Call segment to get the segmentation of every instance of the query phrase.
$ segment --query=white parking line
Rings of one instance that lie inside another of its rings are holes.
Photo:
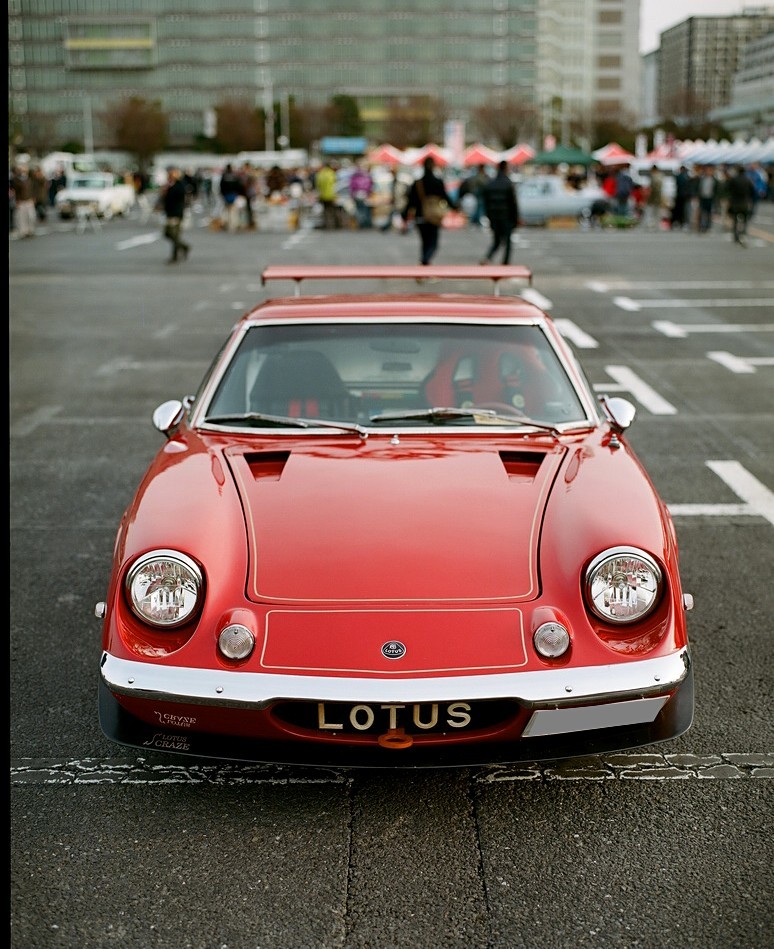
[[[20,417],[16,422],[11,425],[10,432],[11,436],[18,437],[24,437],[31,434],[43,425],[50,423],[58,414],[62,412],[63,406],[59,405],[51,405],[49,406],[44,406],[25,416]]]
[[[285,250],[292,249],[307,236],[308,231],[299,230],[295,232],[281,244],[281,249]]]
[[[692,333],[738,333],[774,331],[774,324],[724,324],[720,323],[714,324],[677,324],[670,321],[655,321],[651,324],[654,329],[671,338],[685,338]]]
[[[734,373],[741,374],[752,374],[756,372],[756,367],[761,366],[761,367],[774,366],[774,357],[740,357],[725,351],[712,351],[707,353],[707,357],[712,360],[723,366]]]
[[[632,311],[639,311],[645,308],[656,308],[660,309],[677,308],[691,308],[730,307],[738,308],[759,307],[774,307],[774,299],[766,298],[750,299],[746,298],[710,299],[650,299],[634,300],[628,297],[615,297],[613,302],[622,309]]]
[[[624,310],[632,312],[639,312],[640,308],[639,303],[627,297],[615,297],[613,301],[615,305]]]
[[[629,393],[654,415],[672,415],[677,414],[677,409],[640,378],[630,368],[623,366],[609,365],[604,368],[608,374],[616,381],[617,385],[601,383],[594,384],[595,391],[621,391]]]
[[[742,503],[732,503],[712,504],[702,503],[668,504],[669,511],[674,516],[747,516],[762,517],[774,526],[774,494],[736,461],[711,460],[704,464],[720,477],[733,492],[741,499]]]
[[[131,249],[135,247],[156,242],[160,239],[160,234],[156,233],[151,233],[147,234],[141,235],[122,241],[118,242],[115,246],[117,250]]]
[[[572,321],[568,319],[558,318],[554,321],[557,328],[561,334],[579,348],[590,349],[598,348],[599,344],[596,339],[585,332]]]
[[[758,512],[753,511],[749,505],[740,503],[716,504],[687,503],[683,504],[667,504],[672,517],[690,516],[731,517],[754,515]]]
[[[526,288],[520,292],[521,298],[530,303],[542,309],[547,312],[553,307],[553,301],[543,295],[533,288]]]
[[[731,460],[706,461],[707,466],[725,482],[732,491],[745,501],[756,514],[765,518],[774,526],[774,494],[743,467],[739,462]]]
[[[607,292],[611,290],[657,290],[672,289],[676,290],[747,289],[774,289],[774,281],[769,280],[707,281],[663,281],[653,280],[641,281],[622,279],[612,279],[605,281],[590,281],[586,283],[587,288],[595,292]]]

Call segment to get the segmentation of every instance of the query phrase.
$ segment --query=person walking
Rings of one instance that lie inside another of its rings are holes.
[[[249,162],[245,162],[242,168],[241,173],[245,202],[245,225],[247,230],[256,230],[256,214],[254,204],[258,195],[258,175],[256,171]]]
[[[241,212],[239,198],[244,197],[244,186],[241,178],[234,169],[231,163],[226,163],[221,176],[219,188],[224,207],[223,227],[226,231],[239,231]]]
[[[340,225],[337,203],[337,178],[336,171],[331,163],[325,162],[317,172],[314,179],[314,184],[318,199],[322,207],[322,229],[338,229]]]
[[[190,250],[189,244],[183,241],[180,235],[185,212],[188,193],[179,168],[175,167],[169,167],[167,181],[161,200],[165,220],[164,237],[171,242],[171,256],[167,262],[171,264],[177,262],[180,254],[187,260]]]
[[[755,215],[758,203],[768,197],[769,189],[769,179],[760,162],[753,162],[746,170],[747,177],[750,179],[753,185],[753,192],[754,196],[748,220],[752,220]]]
[[[25,163],[18,164],[10,180],[10,190],[13,194],[15,211],[14,217],[18,238],[34,238],[37,218],[34,199],[33,182],[29,172],[29,166]]]
[[[359,229],[370,229],[373,223],[371,203],[374,186],[373,178],[368,166],[359,165],[350,176],[349,191],[354,203],[356,223]]]
[[[391,170],[391,178],[388,203],[385,208],[385,219],[379,230],[384,233],[392,230],[393,226],[393,215],[398,213],[399,205],[400,184],[397,166]]]
[[[718,182],[712,166],[706,165],[699,179],[697,188],[698,206],[698,233],[707,233],[711,229],[718,191]]]
[[[41,222],[45,221],[47,216],[48,198],[48,180],[40,167],[36,165],[32,167],[31,174],[33,197],[37,220]]]
[[[663,196],[662,177],[659,169],[655,165],[650,169],[649,180],[646,190],[645,204],[643,211],[643,222],[646,230],[653,230],[660,227],[662,218]]]
[[[404,225],[413,217],[420,236],[420,265],[429,265],[439,248],[441,227],[444,209],[457,209],[448,194],[442,179],[435,174],[435,160],[429,155],[424,159],[422,176],[413,182],[408,192],[407,201],[402,213]]]
[[[634,183],[630,173],[628,164],[620,167],[615,176],[615,214],[621,218],[628,218],[631,214],[631,201],[634,188]]]
[[[489,180],[489,176],[485,164],[479,164],[474,174],[463,182],[465,186],[465,192],[471,195],[475,200],[472,207],[468,222],[470,226],[478,227],[482,227],[482,219],[485,214],[483,198],[483,190]]]
[[[746,237],[747,225],[754,202],[754,186],[747,175],[744,167],[740,165],[736,168],[735,173],[727,180],[726,191],[728,202],[727,211],[732,220],[733,240],[742,247],[746,247]]]
[[[491,244],[487,253],[480,263],[485,264],[491,263],[498,250],[502,248],[502,264],[508,264],[510,260],[512,231],[518,227],[518,202],[515,187],[509,176],[507,161],[503,160],[498,163],[496,176],[488,181],[483,188],[482,197],[484,212],[489,221],[492,237]]]
[[[691,177],[686,166],[682,165],[675,177],[675,191],[670,220],[670,229],[675,230],[684,230],[690,222]]]

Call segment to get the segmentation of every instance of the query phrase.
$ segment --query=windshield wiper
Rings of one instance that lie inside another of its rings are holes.
[[[215,424],[224,424],[243,423],[259,425],[269,425],[282,427],[313,428],[331,428],[346,432],[354,432],[364,439],[368,437],[368,431],[358,424],[330,420],[280,416],[255,412],[247,412],[222,415],[209,416],[204,419],[204,423]]]
[[[423,420],[436,424],[463,419],[474,419],[478,421],[483,419],[497,423],[531,427],[557,435],[561,434],[554,425],[530,419],[524,416],[499,413],[495,410],[483,408],[436,407],[428,409],[388,412],[371,415],[368,420],[373,423],[383,422]]]

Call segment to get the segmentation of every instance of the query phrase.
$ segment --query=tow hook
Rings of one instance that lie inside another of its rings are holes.
[[[378,736],[377,742],[381,747],[398,750],[406,749],[413,745],[414,740],[412,736],[406,734],[404,728],[392,728],[385,733]]]

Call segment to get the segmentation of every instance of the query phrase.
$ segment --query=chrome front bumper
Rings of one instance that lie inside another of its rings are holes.
[[[601,666],[513,673],[402,679],[285,675],[198,669],[125,660],[103,653],[100,665],[101,679],[112,693],[129,697],[184,704],[259,710],[281,700],[362,703],[423,703],[510,698],[531,709],[562,707],[626,701],[665,695],[675,689],[687,676],[690,665],[689,649],[685,648],[668,656]]]

